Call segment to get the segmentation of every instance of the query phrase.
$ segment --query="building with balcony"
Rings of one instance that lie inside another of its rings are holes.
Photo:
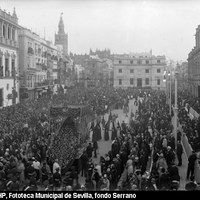
[[[41,37],[30,30],[23,27],[19,32],[19,64],[20,68],[19,71],[21,79],[20,83],[20,87],[23,94],[24,88],[28,89],[27,90],[29,99],[34,99],[39,97],[45,92],[46,92],[49,87],[53,87],[54,82],[58,77],[58,64],[59,60],[62,55],[58,47],[57,47],[50,42],[46,40],[41,38]]]
[[[0,10],[0,108],[3,107],[13,105],[19,102],[19,90],[18,75],[19,71],[18,58],[18,30],[21,28],[18,24],[18,19],[15,10],[15,8],[12,15],[4,10]]]
[[[188,79],[188,62],[181,62],[183,63],[178,63],[176,66],[176,70],[178,73],[177,79],[178,81],[178,86],[180,90],[189,90]]]
[[[127,87],[146,88],[159,89],[164,90],[166,86],[166,85],[163,81],[163,76],[164,70],[166,66],[166,61],[165,56],[154,56],[151,52],[149,53],[140,53],[119,55],[115,55],[114,58],[114,87],[129,88]]]
[[[195,41],[195,45],[193,49],[191,51],[188,56],[188,78],[189,90],[193,96],[198,97],[200,98],[200,25],[196,28]]]

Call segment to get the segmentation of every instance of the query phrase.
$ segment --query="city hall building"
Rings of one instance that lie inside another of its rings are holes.
[[[166,82],[163,82],[163,77],[164,71],[166,67],[166,60],[165,56],[154,56],[151,52],[149,53],[139,53],[133,54],[115,55],[114,58],[114,87],[119,88],[117,87],[126,88],[130,87],[141,88],[149,88],[156,89],[165,90],[166,86]]]

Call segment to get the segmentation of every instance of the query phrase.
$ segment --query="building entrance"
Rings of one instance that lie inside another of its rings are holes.
[[[142,87],[142,78],[137,78],[137,87]]]

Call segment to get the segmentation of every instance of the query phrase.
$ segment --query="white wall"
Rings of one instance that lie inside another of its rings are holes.
[[[12,79],[0,79],[0,89],[4,88],[3,89],[3,107],[10,106],[12,105],[12,99],[8,100],[7,97],[8,94],[12,94],[12,89],[14,85],[14,80]],[[18,97],[16,102],[17,104],[18,102]],[[7,86],[8,84],[8,88]],[[18,94],[19,96],[19,93]]]

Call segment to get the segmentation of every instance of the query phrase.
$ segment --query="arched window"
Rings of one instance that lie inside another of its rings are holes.
[[[4,24],[3,26],[3,36],[5,39],[6,35],[6,28]]]

